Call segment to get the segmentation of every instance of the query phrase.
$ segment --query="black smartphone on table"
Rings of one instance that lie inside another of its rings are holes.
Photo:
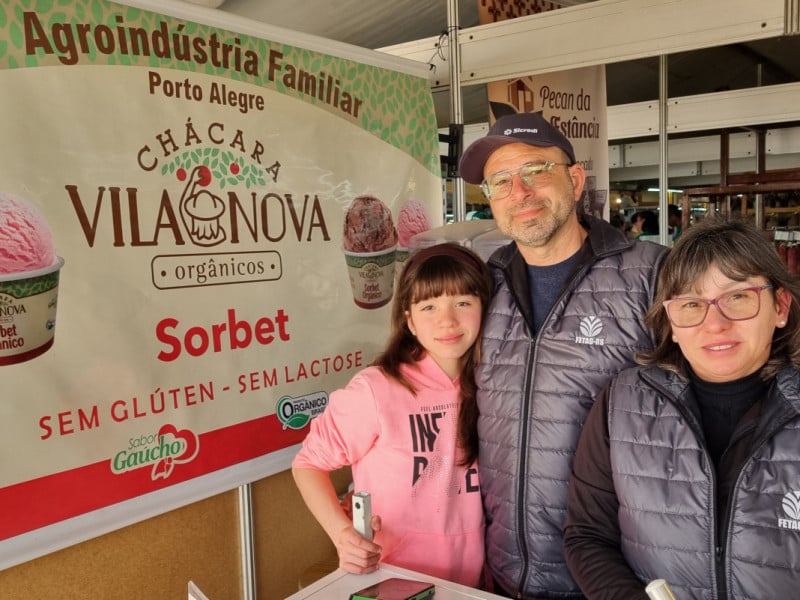
[[[433,597],[435,590],[434,584],[421,581],[395,577],[387,579],[362,589],[350,595],[350,600],[422,600]]]

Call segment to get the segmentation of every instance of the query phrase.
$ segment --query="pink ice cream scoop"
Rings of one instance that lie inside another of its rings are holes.
[[[378,198],[371,196],[361,196],[354,199],[346,213],[344,222],[343,241],[344,250],[348,252],[376,252],[389,249],[397,245],[397,234],[389,208]]]
[[[28,201],[20,197],[0,191],[0,274],[7,274],[24,272],[52,266],[57,261],[51,230],[43,215]]]
[[[406,201],[399,213],[397,222],[398,240],[399,247],[409,248],[411,237],[417,234],[431,229],[430,219],[424,204],[417,199],[412,198]]]

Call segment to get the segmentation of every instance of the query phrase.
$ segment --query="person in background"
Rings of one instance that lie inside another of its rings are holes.
[[[642,236],[657,236],[659,233],[658,215],[653,210],[642,210],[635,213],[631,219],[631,227],[629,231],[629,236],[633,239],[638,239]]]
[[[623,216],[618,213],[610,215],[609,222],[611,226],[617,229],[626,234],[627,234],[627,224]]]
[[[392,331],[385,350],[372,365],[355,375],[346,388],[333,392],[326,410],[312,421],[311,429],[292,464],[293,476],[305,502],[336,547],[341,568],[354,573],[373,572],[381,561],[474,587],[481,583],[484,564],[484,523],[476,461],[477,445],[474,367],[478,357],[481,323],[491,295],[492,283],[487,265],[468,248],[447,242],[417,251],[407,260],[398,283],[391,316]],[[352,465],[354,489],[371,493],[374,542],[359,535],[337,498],[329,473],[346,465]]]
[[[682,212],[681,208],[674,204],[668,204],[668,224],[671,231],[671,239],[674,243],[680,236],[682,232]]]
[[[565,535],[566,556],[571,570],[589,600],[648,599],[643,587],[650,580],[664,578],[680,600],[768,598],[797,598],[800,579],[800,280],[791,276],[761,232],[745,222],[708,218],[690,228],[677,240],[660,273],[656,300],[646,319],[660,340],[654,351],[640,355],[641,366],[622,371],[603,391],[589,413],[576,453]]]
[[[499,229],[514,240],[496,251],[488,261],[495,278],[495,291],[484,328],[481,358],[477,373],[478,390],[481,487],[487,522],[487,562],[496,592],[519,599],[583,597],[569,572],[564,558],[562,531],[566,514],[567,488],[579,431],[595,395],[614,373],[633,364],[632,352],[650,350],[654,341],[642,320],[653,296],[658,266],[666,249],[656,244],[631,241],[605,221],[577,213],[576,205],[583,191],[585,174],[568,139],[538,113],[522,113],[499,118],[486,135],[469,146],[460,160],[460,174],[468,183],[481,183]]]

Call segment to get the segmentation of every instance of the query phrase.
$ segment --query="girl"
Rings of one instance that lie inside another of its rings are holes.
[[[477,442],[474,368],[480,346],[480,326],[492,292],[492,278],[485,263],[470,250],[455,244],[440,244],[417,251],[406,261],[392,307],[392,331],[387,347],[372,365],[355,375],[346,388],[333,392],[325,412],[312,422],[311,429],[293,463],[293,475],[304,500],[338,550],[340,568],[356,573],[374,572],[381,561],[474,587],[480,583],[484,557],[483,542],[484,524],[476,462]],[[351,464],[355,489],[372,493],[374,542],[359,536],[338,500],[328,472]]]

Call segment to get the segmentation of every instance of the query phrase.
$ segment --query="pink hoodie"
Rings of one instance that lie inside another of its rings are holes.
[[[415,365],[402,367],[404,374],[417,390],[416,397],[395,381],[388,379],[378,367],[369,367],[356,374],[346,387],[331,394],[329,404],[324,413],[312,421],[310,431],[292,466],[330,471],[352,464],[355,490],[371,492],[373,513],[382,517],[382,530],[376,534],[375,542],[383,547],[382,561],[473,587],[479,584],[484,562],[484,520],[476,465],[466,468],[455,465],[461,453],[456,444],[457,412],[460,400],[458,380],[452,381],[429,356]]]

